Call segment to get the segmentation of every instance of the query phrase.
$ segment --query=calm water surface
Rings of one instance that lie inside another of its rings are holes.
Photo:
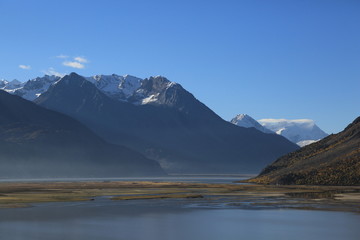
[[[310,240],[314,239],[339,240],[354,239],[358,240],[360,236],[360,215],[342,212],[290,210],[246,210],[230,208],[219,209],[191,207],[192,205],[183,200],[113,201],[106,199],[97,199],[92,202],[66,203],[55,203],[39,204],[32,208],[0,209],[0,239],[13,240],[93,240],[97,239],[112,240],[118,239],[131,240],[190,240],[194,239],[219,240],[258,239]]]
[[[28,208],[0,209],[0,240],[139,240],[237,240],[241,239],[294,240],[340,240],[360,240],[360,215],[352,213],[340,212],[294,210],[284,209],[261,209],[254,207],[249,210],[240,209],[233,206],[201,204],[193,199],[180,199],[117,201],[113,201],[106,197],[96,197],[95,201],[83,202],[48,203],[37,204]],[[239,176],[173,176],[164,178],[124,178],[123,181],[171,181],[217,183],[230,183],[239,180]],[[71,181],[93,181],[98,179],[67,179]],[[100,179],[106,181],[122,179]],[[45,181],[34,179],[30,181]]]

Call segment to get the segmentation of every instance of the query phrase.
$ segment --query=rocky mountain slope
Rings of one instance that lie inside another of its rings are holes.
[[[296,145],[281,137],[274,134],[264,134],[257,130],[237,127],[221,118],[199,101],[179,84],[172,82],[161,76],[140,80],[134,77],[99,76],[92,79],[86,79],[73,73],[64,77],[51,86],[48,90],[35,99],[36,103],[44,107],[67,114],[83,123],[109,142],[123,145],[141,152],[150,158],[155,159],[168,171],[174,173],[242,173],[257,172],[267,164],[284,154],[297,149]]]
[[[298,184],[321,185],[360,185],[360,117],[359,117],[340,133],[331,135],[313,144],[304,147],[299,150],[283,156],[267,167],[256,178],[249,180],[252,182],[271,184]]]
[[[157,162],[147,159],[142,155],[134,151],[124,147],[109,144],[97,136],[86,127],[79,122],[67,116],[41,107],[20,97],[11,95],[0,90],[0,178],[31,178],[54,177],[110,177],[133,176],[163,175],[165,174]]]

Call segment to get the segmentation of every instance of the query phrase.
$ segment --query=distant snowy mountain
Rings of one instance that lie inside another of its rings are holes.
[[[32,101],[38,97],[43,93],[47,91],[50,86],[60,79],[60,77],[54,76],[45,75],[44,77],[38,77],[34,79],[28,80],[29,81],[23,83],[17,80],[12,80],[14,81],[9,82],[5,80],[0,80],[0,89],[2,89],[11,94],[20,96],[24,98],[25,99]]]
[[[333,134],[319,141],[292,153],[281,157],[264,169],[257,177],[250,180],[252,182],[264,184],[289,185],[334,185],[351,186],[360,185],[360,117],[358,117],[342,131],[337,134]],[[308,126],[313,124],[310,121],[306,121]]]
[[[294,120],[280,119],[262,119],[257,121],[263,126],[267,128],[276,133],[285,137],[289,140],[299,145],[300,146],[304,146],[317,141],[329,135],[325,133],[325,132],[318,127],[313,120],[309,119],[298,119]]]
[[[313,120],[307,119],[288,120],[286,119],[262,119],[257,121],[248,115],[246,114],[240,114],[231,120],[231,123],[241,127],[250,128],[252,127],[265,133],[275,133],[283,136],[289,140],[295,143],[301,147],[308,145],[317,141],[327,136],[329,136],[317,126]]]
[[[110,98],[123,102],[127,102],[136,105],[160,105],[174,107],[181,111],[187,109],[188,104],[183,96],[184,92],[180,84],[172,82],[161,76],[152,77],[143,79],[129,75],[119,75],[114,74],[110,75],[97,75],[84,78],[88,81],[95,85],[95,87]],[[304,146],[311,143],[319,140],[328,135],[315,125],[314,121],[306,119],[302,120],[270,119],[263,119],[258,122],[246,114],[240,114],[230,121],[236,125],[247,128],[253,127],[265,133],[276,133],[285,137],[300,146]],[[8,81],[6,80],[0,80],[0,88],[11,94],[20,96],[28,100],[33,101],[48,90],[52,86],[62,79],[58,76],[54,76],[44,75],[46,76],[34,78],[23,83],[17,80]]]
[[[238,127],[224,120],[196,98],[179,84],[172,82],[161,76],[147,78],[142,80],[134,77],[113,75],[107,76],[101,75],[86,79],[76,73],[72,73],[63,77],[37,98],[33,101],[38,105],[70,116],[81,122],[101,137],[110,143],[122,145],[140,152],[151,159],[157,160],[165,170],[171,173],[225,173],[256,172],[277,158],[299,148],[295,144],[286,139],[275,134],[265,134],[255,129]]]
[[[172,100],[167,97],[170,96],[179,89],[180,85],[174,82],[172,82],[163,77],[159,76],[143,79],[129,75],[120,76],[120,75],[113,74],[111,75],[97,75],[84,78],[88,81],[92,83],[102,92],[113,99],[131,103],[135,105],[155,104],[173,105]],[[20,96],[28,100],[32,101],[39,97],[43,93],[47,91],[51,85],[55,84],[61,78],[56,76],[50,76],[46,75],[43,77],[38,77],[23,83],[17,80],[10,81],[0,80],[0,89],[7,91],[8,93]]]
[[[231,123],[241,127],[250,128],[252,127],[265,133],[273,133],[274,135],[274,132],[268,129],[263,126],[253,118],[246,114],[238,114],[236,117],[231,120]]]
[[[11,81],[6,81],[8,80],[1,79],[0,82],[0,89],[7,90],[11,90],[22,87],[23,83],[22,83],[19,81],[15,79]]]
[[[225,121],[179,84],[160,76],[143,79],[128,75],[98,75],[84,78],[74,72],[61,78],[53,76],[46,76],[32,79],[24,83],[15,80],[10,82],[4,80],[0,80],[0,88],[14,95],[20,96],[41,106],[67,115],[81,122],[101,137],[112,144],[121,145],[140,152],[151,159],[157,160],[163,168],[172,173],[223,173],[256,172],[280,156],[298,149],[296,145],[288,140],[275,134],[265,134],[255,129],[237,127],[230,123]]]
[[[138,90],[141,86],[143,79],[128,75],[121,76],[114,74],[110,75],[97,75],[90,77],[84,78],[89,81],[95,85],[98,89],[107,95],[117,100],[125,101],[134,94],[136,90]]]
[[[168,90],[172,91],[180,86],[176,83],[172,82],[161,76],[151,77],[147,79],[143,79],[128,75],[121,76],[114,74],[110,75],[97,75],[90,77],[85,78],[92,83],[101,91],[113,99],[131,103],[135,105],[156,104],[170,104],[164,101],[166,97]]]
[[[19,81],[15,79],[11,81],[10,82],[5,80],[0,80],[0,87],[4,89],[13,89],[21,87],[22,83]]]

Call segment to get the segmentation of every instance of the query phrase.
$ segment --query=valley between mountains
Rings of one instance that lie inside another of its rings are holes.
[[[265,167],[284,156],[297,156],[296,151],[305,151],[319,145],[326,134],[310,120],[297,121],[266,119],[257,121],[246,115],[239,115],[230,122],[224,120],[177,83],[172,82],[161,76],[142,79],[128,75],[98,75],[91,77],[85,77],[72,73],[63,77],[51,76],[39,77],[23,83],[16,81],[0,80],[0,106],[1,110],[0,125],[1,133],[0,138],[1,144],[0,161],[2,178],[77,177],[159,176],[169,174],[231,174],[258,173],[262,170],[261,176],[268,172],[272,165]],[[331,182],[336,185],[359,184],[359,156],[355,154],[351,163],[355,170],[350,180]],[[358,135],[354,135],[355,141],[343,154],[359,151]],[[305,181],[284,181],[252,180],[267,183],[308,183]],[[326,145],[323,151],[311,151],[316,155],[325,153],[330,146]],[[302,146],[320,140],[320,142],[299,149],[298,145]],[[324,182],[309,182],[315,184],[324,184]],[[286,169],[291,169],[287,163]]]

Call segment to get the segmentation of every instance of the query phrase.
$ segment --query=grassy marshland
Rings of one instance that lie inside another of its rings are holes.
[[[0,207],[24,207],[29,206],[33,203],[47,202],[76,201],[87,201],[96,200],[96,197],[103,196],[107,196],[112,200],[128,200],[173,199],[187,199],[207,205],[220,204],[225,204],[230,207],[251,208],[259,207],[274,208],[289,208],[312,209],[335,210],[360,212],[360,187],[332,186],[281,186],[248,184],[250,185],[220,184],[184,183],[162,182],[117,182],[62,182],[40,183],[0,183]]]

